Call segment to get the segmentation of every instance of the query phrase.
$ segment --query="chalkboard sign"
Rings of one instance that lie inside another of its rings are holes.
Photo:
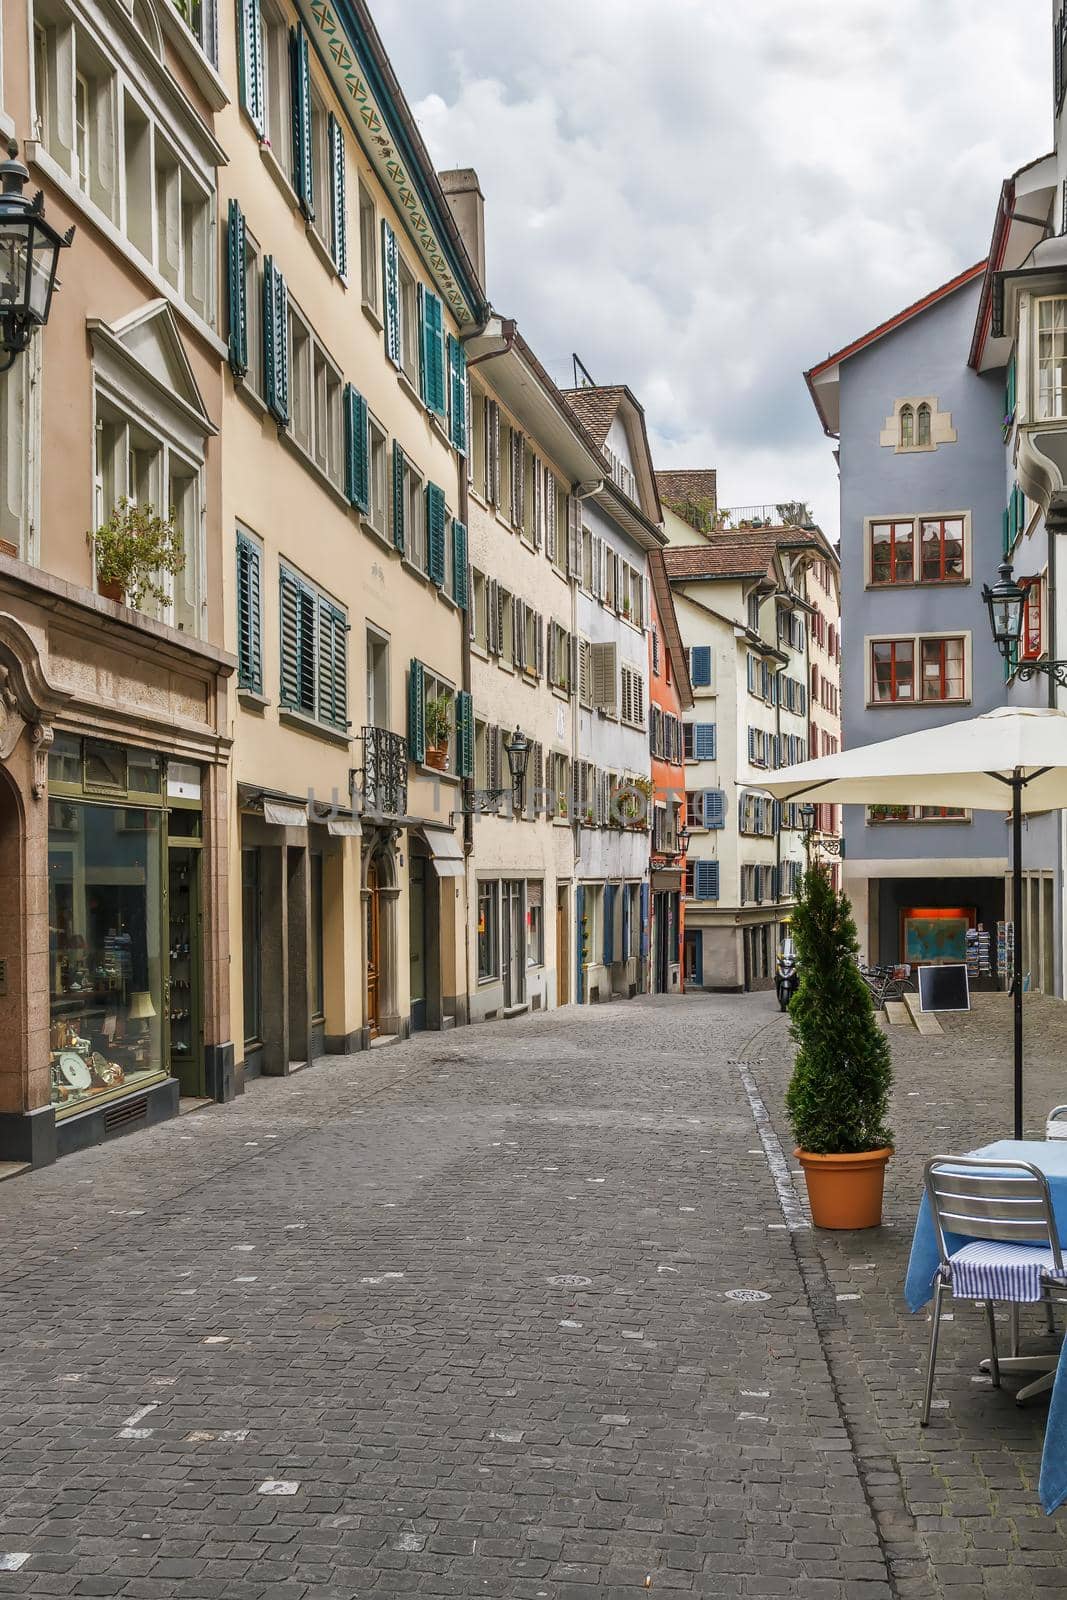
[[[967,968],[965,964],[922,965],[918,970],[920,1010],[924,1012],[953,1012],[970,1010],[969,986]]]

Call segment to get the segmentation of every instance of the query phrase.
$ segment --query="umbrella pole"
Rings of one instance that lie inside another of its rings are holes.
[[[1012,913],[1014,926],[1012,987],[1013,999],[1014,1069],[1014,1138],[1021,1141],[1023,1135],[1023,969],[1022,931],[1023,911],[1022,842],[1022,777],[1016,770],[1011,781],[1013,799],[1012,818]]]

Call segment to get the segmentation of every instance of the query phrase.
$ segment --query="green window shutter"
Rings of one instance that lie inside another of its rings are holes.
[[[453,596],[459,608],[466,610],[469,602],[468,579],[467,534],[466,526],[457,519],[452,520],[453,579]]]
[[[296,709],[300,704],[300,585],[293,575],[282,567],[280,577],[280,702],[283,708]]]
[[[298,596],[299,626],[298,709],[311,716],[316,714],[316,598],[310,589],[300,584]]]
[[[261,139],[266,132],[262,49],[262,36],[259,0],[238,0],[239,58],[240,100]]]
[[[1002,514],[1002,541],[1004,554],[1007,554],[1010,549],[1012,541],[1010,530],[1010,508],[1005,508]]]
[[[426,515],[428,560],[427,565],[428,575],[439,588],[445,584],[445,545],[446,529],[445,498],[443,489],[432,483],[426,485]]]
[[[294,186],[303,213],[308,220],[314,219],[314,177],[311,132],[311,97],[308,40],[302,22],[290,31],[290,48]]]
[[[351,504],[366,514],[369,510],[369,450],[368,413],[366,399],[350,384],[346,384],[344,394],[345,444],[345,472],[346,494]]]
[[[242,534],[237,533],[238,686],[258,694],[262,693],[261,613],[261,576],[259,547]]]
[[[229,366],[238,379],[246,374],[248,365],[248,343],[247,308],[245,298],[245,226],[243,214],[237,201],[231,198],[228,203],[227,236],[227,271],[229,331],[228,342]]]
[[[396,235],[384,218],[381,225],[382,230],[383,315],[384,325],[385,352],[388,359],[400,370],[402,364],[402,346],[400,316],[399,261]]]
[[[405,456],[401,445],[394,439],[392,449],[393,505],[393,542],[396,549],[403,554],[405,548],[404,481]]]
[[[414,763],[424,762],[426,749],[424,666],[419,660],[412,658],[408,678],[408,741],[409,757]]]
[[[467,445],[466,382],[466,351],[460,342],[449,333],[447,341],[450,397],[449,415],[450,421],[450,439],[453,446],[460,453],[466,453]]]
[[[347,647],[348,625],[344,613],[324,597],[320,596],[318,604],[318,718],[343,732],[350,726],[347,711]]]
[[[420,286],[419,297],[420,329],[420,358],[422,397],[428,409],[443,417],[446,409],[443,314],[441,301],[436,295]]]
[[[456,717],[458,777],[468,779],[474,777],[474,722],[472,698],[469,692],[461,691],[456,694]]]
[[[1006,378],[1005,411],[1007,419],[1013,417],[1016,407],[1016,358],[1014,353],[1009,361]]]
[[[264,359],[265,396],[268,408],[283,426],[287,426],[289,421],[288,366],[288,301],[284,276],[275,266],[272,257],[267,256],[264,261],[263,295]]]
[[[333,246],[334,259],[339,274],[343,279],[347,277],[347,222],[346,199],[346,153],[342,127],[331,111],[328,122],[329,144],[332,173],[331,191]]]

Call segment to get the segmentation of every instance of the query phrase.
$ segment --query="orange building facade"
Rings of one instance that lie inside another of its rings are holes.
[[[652,791],[651,868],[650,988],[653,993],[678,993],[684,989],[685,781],[685,736],[684,713],[694,707],[687,663],[661,549],[649,553],[652,624],[649,635],[649,729]]]

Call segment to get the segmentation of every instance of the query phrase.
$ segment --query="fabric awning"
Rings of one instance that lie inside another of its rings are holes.
[[[439,829],[425,826],[421,829],[422,835],[430,850],[433,867],[438,877],[462,877],[464,873],[464,855],[461,843],[451,830]]]
[[[330,817],[326,824],[328,834],[337,837],[361,837],[363,833],[359,817]]]
[[[273,825],[286,828],[308,828],[307,806],[263,797],[263,813],[264,821]]]

